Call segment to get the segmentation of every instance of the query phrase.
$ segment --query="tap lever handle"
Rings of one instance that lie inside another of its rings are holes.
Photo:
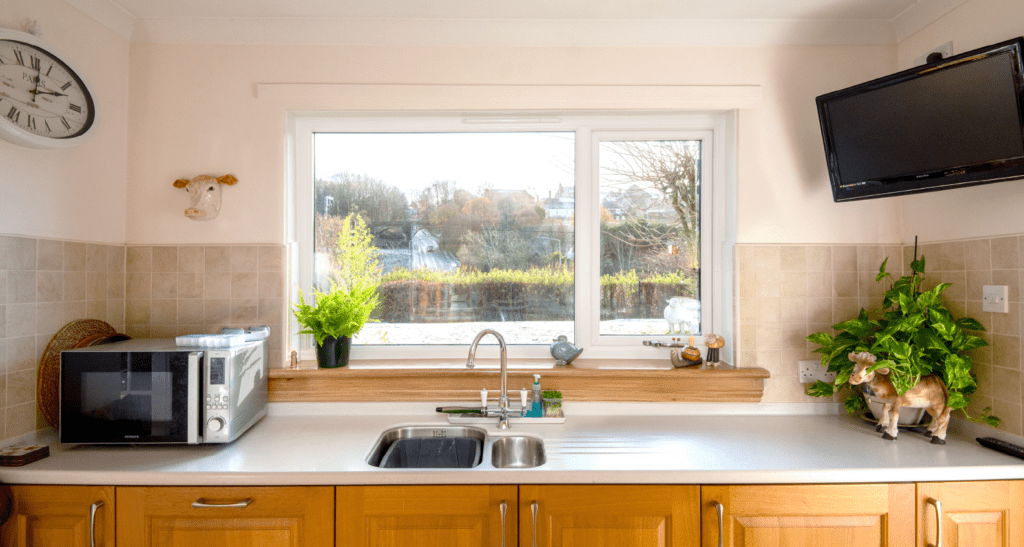
[[[528,394],[526,389],[522,388],[520,393],[521,405],[521,413],[525,416],[528,411],[527,404]]]
[[[482,408],[486,410],[488,406],[488,393],[487,389],[481,389],[481,404]]]

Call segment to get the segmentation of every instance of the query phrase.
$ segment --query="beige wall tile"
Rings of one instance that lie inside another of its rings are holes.
[[[125,323],[125,300],[121,299],[108,299],[106,302],[106,321],[117,330],[122,331]]]
[[[97,244],[86,244],[86,270],[89,272],[105,272],[107,268],[106,246]]]
[[[1009,302],[1021,302],[1020,281],[1019,283],[1020,273],[1018,270],[1003,270],[993,269],[992,276],[993,285],[1004,285],[1008,287]]]
[[[87,300],[102,300],[106,298],[107,294],[107,275],[106,271],[88,271],[86,279],[86,296]]]
[[[747,269],[742,269],[739,274],[739,293],[741,298],[756,297],[756,272],[751,268]]]
[[[154,246],[152,249],[152,272],[178,272],[178,248],[174,246]]]
[[[781,249],[781,269],[788,272],[795,271],[807,271],[807,248],[803,246],[783,246]]]
[[[756,299],[757,305],[757,322],[760,324],[778,324],[781,318],[781,298],[761,297]]]
[[[992,368],[992,395],[993,399],[1011,402],[1019,404],[1021,396],[1020,392],[1021,376],[1020,370],[1015,370],[996,366]]]
[[[880,267],[883,260],[883,250],[881,246],[875,245],[857,246],[857,267],[858,271],[869,272],[877,272]]]
[[[1021,353],[1020,348],[1020,337],[998,334],[992,334],[993,364],[997,367],[1011,369],[1020,370]]]
[[[204,302],[204,322],[207,324],[214,324],[229,323],[231,316],[231,303],[230,299],[213,299],[207,298]]]
[[[63,278],[64,276],[62,271],[41,271],[37,273],[37,302],[58,302],[63,300]]]
[[[202,325],[204,322],[204,302],[200,299],[179,299],[177,302],[177,324],[182,325]]]
[[[857,246],[831,246],[832,256],[832,270],[836,271],[857,272]]]
[[[126,248],[123,246],[107,246],[107,272],[126,272]]]
[[[151,302],[150,321],[151,325],[175,325],[177,321],[177,299],[160,299],[154,298]]]
[[[36,303],[12,303],[6,305],[6,322],[7,338],[35,335],[36,315]]]
[[[86,302],[89,318],[107,321],[106,312],[106,300],[87,300]]]
[[[992,270],[967,270],[966,275],[966,287],[965,296],[966,300],[970,300],[981,301],[983,296],[983,285],[992,285]]]
[[[771,350],[781,350],[781,333],[780,328],[777,324],[769,325],[764,325],[758,324],[756,327],[756,343],[758,351]]]
[[[124,299],[126,294],[125,279],[125,272],[113,272],[107,271],[107,299]]]
[[[858,298],[835,298],[833,301],[833,313],[832,320],[833,324],[852,319],[858,316],[861,306]]]
[[[6,341],[6,372],[21,370],[35,370],[37,363],[35,356],[35,337],[34,334],[30,336],[16,337],[9,337]]]
[[[758,310],[756,297],[740,297],[738,305],[738,313],[741,324],[755,324],[757,321],[757,316]]]
[[[278,298],[272,298],[268,299],[258,299],[257,322],[260,324],[271,325],[273,324],[280,325],[285,313],[285,303],[284,299]]]
[[[992,320],[988,330],[994,334],[1010,335],[1015,337],[1019,337],[1021,333],[1020,327],[1021,319],[1021,305],[1018,303],[1009,304],[1009,313],[991,313]]]
[[[64,302],[64,320],[65,324],[76,320],[87,319],[87,306],[85,300],[79,301],[68,301]]]
[[[807,298],[803,297],[790,297],[781,299],[781,310],[780,321],[783,323],[798,323],[802,325],[806,324],[808,316]]]
[[[8,406],[6,410],[6,421],[5,434],[6,438],[17,437],[31,432],[35,430],[35,412],[36,404],[33,402],[12,406]]]
[[[806,297],[808,292],[808,280],[809,272],[801,271],[789,271],[782,274],[781,293],[783,297]],[[283,280],[279,284],[283,296],[284,286]],[[813,272],[817,276],[820,272]]]
[[[200,274],[204,272],[205,264],[205,252],[204,247],[198,246],[183,246],[178,248],[178,272],[185,273]]]
[[[64,242],[63,247],[63,265],[62,269],[65,271],[84,271],[86,267],[86,244],[74,242]]]
[[[837,271],[833,273],[833,296],[843,298],[854,298],[859,296],[859,285],[857,272],[849,271]]]
[[[966,269],[965,250],[965,242],[956,241],[954,242],[941,243],[941,267],[942,271],[957,271]]]
[[[283,246],[261,246],[259,249],[259,261],[258,268],[260,272],[284,272],[285,250]]]
[[[170,299],[177,298],[178,294],[177,288],[178,274],[173,272],[171,273],[160,273],[154,272],[152,275],[152,298],[157,299]]]
[[[201,299],[204,295],[204,276],[200,273],[183,273],[179,272],[177,275],[177,293],[179,298],[192,299]]]
[[[991,257],[993,270],[1002,269],[1016,269],[1019,267],[1018,260],[1019,251],[1018,236],[1011,237],[995,238],[991,239]]]
[[[72,271],[70,272],[65,272],[63,276],[63,296],[65,301],[84,301],[86,298],[86,273],[83,271]]]
[[[231,299],[252,299],[259,296],[258,285],[258,274],[255,272],[232,272],[231,277]]]
[[[259,263],[259,247],[253,246],[232,246],[230,252],[231,272],[253,272],[258,271]]]
[[[7,404],[11,406],[20,404],[33,402],[35,399],[36,389],[36,371],[31,369],[7,373]]]
[[[36,334],[51,334],[55,333],[65,324],[64,319],[64,303],[57,300],[57,302],[40,303],[36,305],[37,309],[36,315],[37,317]]]
[[[831,297],[833,293],[832,271],[816,271],[814,272],[808,272],[807,281],[807,297]]]
[[[63,269],[63,244],[61,241],[45,239],[39,239],[37,242],[37,259],[36,270],[58,271]]]
[[[6,305],[0,305],[0,344],[7,337],[6,324]],[[6,355],[5,351],[2,350],[6,348],[0,348],[0,360],[5,359]],[[0,365],[0,371],[4,370],[3,369],[3,365]]]
[[[37,295],[37,273],[34,269],[29,271],[12,271],[8,272],[7,281],[7,303],[11,304],[28,303],[35,303]]]
[[[149,325],[151,320],[151,300],[147,299],[134,299],[130,298],[126,300],[125,317],[126,324],[131,325]]]
[[[941,275],[943,283],[949,283],[953,284],[943,292],[943,300],[966,301],[966,271],[943,271]]]
[[[150,327],[148,324],[144,325],[135,325],[129,324],[125,326],[124,333],[133,338],[148,338],[151,336],[150,331]]]
[[[781,351],[756,351],[756,358],[757,366],[768,369],[773,379],[782,373],[782,368]]]
[[[9,272],[0,269],[0,304],[6,304],[8,296],[7,297],[8,280]]]
[[[10,237],[7,241],[7,254],[6,252],[7,264],[1,269],[14,270],[35,270],[37,261],[36,256],[37,240],[33,238],[15,237]]]
[[[284,280],[283,273],[279,272],[259,272],[258,281],[258,296],[261,298],[280,298],[284,296]],[[788,283],[784,281],[782,286],[791,285],[794,283]]]
[[[759,272],[778,272],[781,268],[781,250],[779,246],[771,245],[759,246],[754,247],[754,268]]]
[[[977,239],[964,241],[965,255],[965,267],[969,270],[987,270],[991,269],[991,254],[990,239]]]
[[[231,267],[230,254],[231,247],[221,246],[209,246],[205,248],[205,260],[204,264],[205,272],[229,272]]]
[[[941,244],[934,243],[936,244],[929,244],[919,245],[918,252],[918,258],[925,258],[926,272],[941,272]],[[911,251],[914,249],[911,245]],[[908,271],[910,271],[908,263]]]
[[[231,299],[231,323],[238,324],[252,324],[257,321],[257,299]]]
[[[758,270],[756,274],[756,296],[761,297],[781,297],[781,284],[782,280],[781,273],[777,271]]]
[[[991,405],[992,407],[992,414],[998,416],[1000,419],[999,431],[1011,433],[1017,435],[1022,435],[1022,424],[1021,417],[1022,405],[1007,401],[997,400],[993,400]]]
[[[152,273],[139,273],[131,272],[126,274],[126,298],[130,300],[139,300],[152,298]]]
[[[152,272],[152,247],[148,246],[128,246],[126,250],[126,271],[130,273],[147,273]]]

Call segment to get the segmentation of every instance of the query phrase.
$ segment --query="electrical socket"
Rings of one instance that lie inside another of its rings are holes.
[[[800,383],[815,383],[816,381],[831,382],[835,380],[836,376],[836,372],[828,372],[826,368],[822,367],[820,360],[802,360],[798,361],[799,377]]]

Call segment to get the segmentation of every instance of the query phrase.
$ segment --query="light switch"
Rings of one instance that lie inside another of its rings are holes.
[[[987,312],[1004,313],[1008,313],[1009,309],[1008,294],[1008,286],[1003,286],[985,285],[983,288],[983,311]]]

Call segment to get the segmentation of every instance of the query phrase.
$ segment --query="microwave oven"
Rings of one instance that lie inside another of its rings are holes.
[[[267,413],[268,352],[266,339],[246,342],[240,335],[237,343],[226,347],[181,347],[172,339],[135,339],[64,351],[61,355],[59,396],[60,406],[58,435],[61,443],[86,444],[133,444],[156,443],[189,444],[227,443],[236,439]]]

